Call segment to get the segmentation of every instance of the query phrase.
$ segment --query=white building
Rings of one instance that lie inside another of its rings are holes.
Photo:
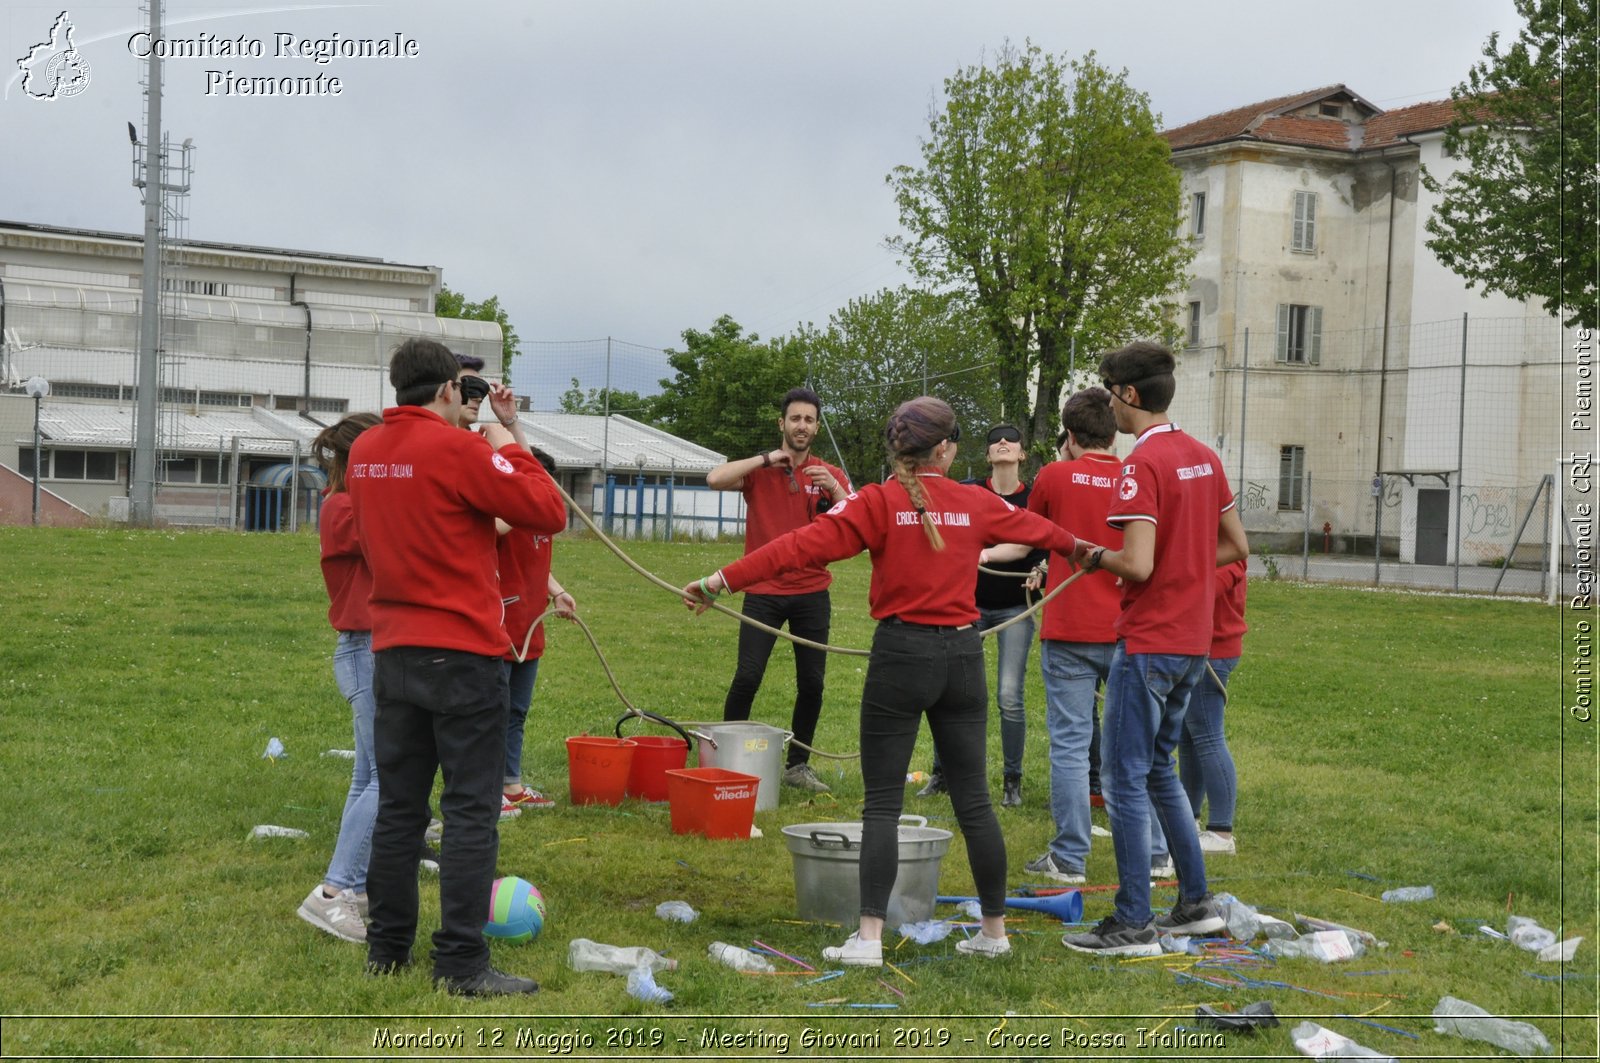
[[[1425,223],[1436,202],[1419,181],[1422,166],[1443,180],[1459,162],[1442,153],[1443,132],[1455,113],[1449,100],[1384,111],[1341,84],[1239,107],[1165,132],[1188,204],[1188,234],[1197,250],[1184,318],[1188,333],[1174,418],[1216,446],[1239,490],[1247,526],[1260,541],[1295,549],[1308,531],[1320,544],[1325,526],[1344,548],[1371,554],[1374,535],[1404,560],[1451,563],[1459,540],[1464,564],[1504,557],[1541,481],[1566,453],[1559,417],[1563,330],[1539,307],[1471,290],[1427,249]],[[1542,549],[1544,524],[1536,518],[1522,541],[1523,551]]]
[[[295,522],[316,507],[321,474],[305,463],[309,442],[321,429],[349,411],[380,410],[394,401],[386,369],[391,350],[406,338],[425,335],[485,362],[485,375],[499,379],[503,337],[494,323],[434,316],[442,275],[437,267],[396,264],[366,257],[185,241],[164,268],[157,516],[167,522],[272,528]],[[125,518],[137,392],[142,240],[135,236],[0,221],[0,521],[28,520],[17,491],[34,475],[34,403],[21,388],[32,377],[48,379],[52,392],[39,404],[41,487],[92,517]],[[525,417],[538,443],[555,457],[563,487],[586,504],[593,484],[620,465],[636,480],[641,474],[636,458],[646,456],[644,475],[699,482],[723,457],[622,417]]]

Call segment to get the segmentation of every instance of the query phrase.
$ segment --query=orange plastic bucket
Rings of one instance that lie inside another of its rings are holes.
[[[626,788],[627,796],[658,802],[669,800],[667,771],[685,768],[689,744],[682,738],[667,736],[640,736],[630,740],[636,745]]]
[[[710,838],[747,840],[750,836],[760,778],[753,775],[717,768],[667,770],[672,832],[679,834],[697,833]]]
[[[619,805],[625,796],[635,748],[635,740],[592,736],[575,736],[566,739],[569,758],[569,786],[571,803],[575,805],[592,803]]]

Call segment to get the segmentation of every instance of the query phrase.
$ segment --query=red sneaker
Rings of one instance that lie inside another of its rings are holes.
[[[523,786],[519,793],[503,795],[505,803],[520,810],[554,808],[557,802],[531,787]]]

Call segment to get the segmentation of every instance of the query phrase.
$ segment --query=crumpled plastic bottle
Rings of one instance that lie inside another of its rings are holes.
[[[1447,995],[1441,998],[1434,1010],[1435,1031],[1487,1042],[1520,1056],[1548,1055],[1553,1053],[1552,1045],[1542,1031],[1530,1023],[1513,1021],[1495,1017],[1477,1005]]]
[[[1381,895],[1381,900],[1386,903],[1420,902],[1435,899],[1435,889],[1430,885],[1416,887],[1401,887],[1385,891]]]
[[[1275,958],[1312,958],[1327,963],[1356,958],[1364,954],[1366,948],[1360,937],[1350,931],[1336,930],[1316,931],[1294,940],[1274,939],[1265,942],[1260,951]]]
[[[1372,1050],[1336,1032],[1309,1021],[1303,1021],[1291,1030],[1291,1036],[1296,1047],[1301,1053],[1315,1059],[1354,1058],[1379,1060],[1396,1063],[1395,1058]]]
[[[715,940],[708,947],[708,953],[711,958],[729,967],[740,971],[770,973],[776,969],[770,962],[760,955],[740,947]]]
[[[1508,919],[1506,932],[1513,944],[1528,951],[1536,953],[1556,943],[1556,936],[1554,932],[1542,927],[1534,920],[1528,917],[1512,915]]]
[[[679,900],[664,901],[656,907],[655,912],[658,918],[685,923],[691,923],[697,918],[699,913],[686,902]]]
[[[595,942],[585,937],[570,940],[568,955],[569,966],[578,971],[601,971],[625,976],[640,965],[655,971],[671,971],[677,968],[679,961],[665,957],[646,947],[621,947]]]
[[[256,826],[252,831],[252,836],[258,838],[274,837],[301,838],[310,837],[307,832],[299,829],[265,824]]]
[[[651,966],[641,965],[628,972],[627,989],[629,995],[646,1003],[669,1005],[674,1000],[674,993],[656,984]]]
[[[911,939],[915,944],[926,945],[942,940],[950,934],[953,928],[948,920],[924,920],[918,922],[901,924],[897,929],[900,936]]]
[[[287,756],[284,745],[278,737],[271,737],[267,745],[265,751],[262,755],[262,759],[270,759],[274,760]]]

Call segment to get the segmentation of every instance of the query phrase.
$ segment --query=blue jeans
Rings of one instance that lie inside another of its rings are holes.
[[[521,783],[521,762],[525,725],[535,686],[539,663],[539,658],[518,662],[504,661],[509,690],[510,703],[507,728],[505,769],[503,783],[508,786]]]
[[[373,735],[375,705],[373,689],[373,661],[370,632],[340,632],[333,659],[334,673],[339,690],[351,707],[355,756],[350,785],[333,854],[325,878],[329,885],[365,894],[373,831],[377,815],[379,792]]]
[[[1021,777],[1026,730],[1024,687],[1028,658],[1035,630],[1034,619],[1030,618],[1007,628],[995,636],[997,647],[997,698],[999,706],[1003,772],[1006,777]],[[980,618],[975,626],[979,632],[985,631],[1025,612],[1025,605],[996,609],[979,608]],[[933,764],[934,772],[942,772],[942,766],[936,749]]]
[[[1180,900],[1197,900],[1207,892],[1204,862],[1188,801],[1171,760],[1180,736],[1190,695],[1204,673],[1204,655],[1128,654],[1122,641],[1117,642],[1107,683],[1102,742],[1102,777],[1120,878],[1113,915],[1122,925],[1137,928],[1150,924],[1151,804],[1165,834],[1178,875]]]
[[[936,750],[942,753],[952,807],[963,836],[983,915],[1005,914],[1006,850],[986,782],[987,697],[983,648],[975,628],[930,627],[887,620],[877,625],[863,690],[860,713],[861,767],[865,789],[860,863],[860,914],[884,917],[899,868],[898,818],[904,803],[905,778],[922,719],[926,715]]]
[[[1204,673],[1191,698],[1178,750],[1181,777],[1194,815],[1198,820],[1204,802],[1209,801],[1208,829],[1231,833],[1236,800],[1236,770],[1223,730],[1227,680],[1240,661],[1236,658],[1212,658],[1209,663],[1217,678]]]
[[[1096,688],[1106,680],[1114,648],[1113,643],[1075,643],[1047,639],[1041,641],[1041,670],[1046,696],[1046,720],[1049,739],[1051,812],[1058,832],[1049,847],[1057,864],[1075,873],[1084,873],[1091,844],[1091,812],[1089,800],[1089,749],[1094,728]]]

